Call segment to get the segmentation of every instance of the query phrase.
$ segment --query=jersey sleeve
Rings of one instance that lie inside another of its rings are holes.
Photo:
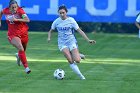
[[[80,27],[79,26],[75,20],[74,18],[71,18],[73,28],[76,30]]]
[[[136,22],[140,23],[140,15],[138,15],[137,19],[136,17]]]
[[[22,14],[26,14],[24,10],[21,8],[19,8],[19,13]]]
[[[27,15],[23,9],[21,8],[19,8],[19,12],[22,18],[28,17],[27,16]]]
[[[56,20],[52,23],[51,28],[53,30],[55,30],[56,26],[55,23],[56,25]]]
[[[1,10],[3,14],[6,14],[6,8],[5,8]]]

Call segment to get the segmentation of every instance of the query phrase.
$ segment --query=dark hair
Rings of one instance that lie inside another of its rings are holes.
[[[65,5],[61,5],[60,7],[59,5],[58,11],[62,9],[64,9],[67,13],[68,11]]]
[[[10,0],[9,4],[9,8],[11,4],[17,4],[17,1],[13,0]]]

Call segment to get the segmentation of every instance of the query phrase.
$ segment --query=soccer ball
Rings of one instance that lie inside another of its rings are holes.
[[[65,74],[64,70],[60,69],[56,69],[54,72],[54,78],[55,78],[59,80],[60,80],[64,79],[65,75]]]

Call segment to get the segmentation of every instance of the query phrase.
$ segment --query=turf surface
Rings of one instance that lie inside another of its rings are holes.
[[[7,41],[6,31],[1,31],[0,34],[0,93],[139,93],[140,89],[140,40],[137,35],[123,34],[119,34],[91,33],[87,33],[88,37],[95,39],[98,43],[95,45],[91,45],[86,42],[79,34],[76,34],[78,40],[79,48],[80,52],[86,55],[86,59],[81,61],[78,65],[81,71],[85,76],[87,80],[80,80],[78,76],[73,73],[68,64],[66,60],[58,49],[57,46],[57,33],[52,33],[52,41],[48,44],[46,40],[47,38],[47,33],[43,32],[29,32],[29,38],[30,38],[27,50],[27,56],[29,65],[32,71],[28,76],[24,71],[24,69],[22,66],[18,67],[15,61],[16,60],[15,56],[16,50],[13,46],[9,44],[8,39]],[[66,72],[66,77],[62,80],[57,80],[53,78],[53,73],[56,68],[61,68]]]

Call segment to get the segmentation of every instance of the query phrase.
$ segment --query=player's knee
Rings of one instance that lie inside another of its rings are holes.
[[[17,47],[19,51],[24,51],[24,49],[22,45],[18,45]]]
[[[76,63],[80,63],[81,59],[76,59],[75,61]]]

